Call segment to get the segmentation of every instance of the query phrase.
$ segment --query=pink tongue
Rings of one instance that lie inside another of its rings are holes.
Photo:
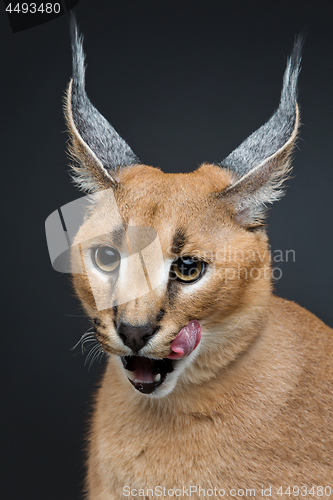
[[[172,352],[165,358],[172,359],[180,359],[185,357],[189,355],[198,345],[201,339],[201,326],[197,320],[192,320],[183,328],[182,328],[177,336],[171,344],[171,348]]]

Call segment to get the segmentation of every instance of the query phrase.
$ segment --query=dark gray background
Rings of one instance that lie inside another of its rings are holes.
[[[333,168],[332,164],[333,68],[332,1],[247,1],[123,0],[103,1],[81,0],[75,10],[85,41],[87,57],[87,90],[91,100],[110,121],[143,161],[169,171],[191,171],[204,161],[220,161],[246,137],[268,119],[278,104],[283,72],[295,35],[307,27],[308,31],[300,80],[300,101],[303,125],[294,162],[294,178],[288,181],[288,194],[269,212],[269,232],[273,249],[295,249],[297,261],[283,264],[283,277],[276,285],[276,293],[303,305],[333,327],[332,297],[332,272]],[[70,183],[65,151],[66,137],[61,107],[63,94],[71,73],[70,48],[67,19],[63,17],[35,28],[13,34],[4,10],[0,14],[2,123],[1,178],[3,210],[1,303],[2,307],[0,449],[0,499],[5,500],[72,500],[80,498],[83,469],[84,434],[89,416],[91,396],[103,366],[93,366],[89,372],[79,351],[70,350],[89,326],[70,288],[68,277],[52,271],[45,242],[44,221],[52,211],[80,195]]]

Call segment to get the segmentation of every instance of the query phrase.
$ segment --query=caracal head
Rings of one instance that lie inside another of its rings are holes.
[[[290,155],[297,136],[299,114],[296,99],[300,60],[301,40],[297,41],[285,72],[279,108],[268,122],[246,140],[221,163],[205,164],[189,174],[165,174],[158,169],[142,164],[130,148],[105,119],[91,104],[85,92],[83,42],[73,27],[73,76],[68,89],[65,111],[71,141],[70,152],[75,163],[72,167],[74,180],[80,189],[92,194],[89,208],[74,240],[72,262],[80,262],[82,272],[73,274],[74,288],[87,313],[94,322],[95,336],[105,351],[110,354],[124,381],[146,397],[163,397],[174,389],[181,390],[189,384],[198,384],[214,376],[252,342],[266,313],[266,306],[271,290],[271,278],[267,238],[263,223],[267,205],[282,196],[281,186],[290,171]]]

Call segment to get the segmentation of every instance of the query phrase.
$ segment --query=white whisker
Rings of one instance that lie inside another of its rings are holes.
[[[83,348],[83,344],[90,339],[95,338],[94,335],[94,327],[90,327],[82,336],[78,342],[70,349],[73,350],[81,343]],[[80,350],[82,350],[82,354],[83,353],[83,349]]]
[[[103,356],[104,352],[101,346],[98,346],[99,348],[95,353],[90,362],[89,367],[89,371],[90,369],[90,368],[93,364],[93,363],[99,359],[100,361],[101,359],[101,353]]]
[[[94,353],[100,349],[100,348],[99,344],[96,344],[96,345],[92,347],[87,355],[84,365],[86,366],[90,360],[91,360]]]

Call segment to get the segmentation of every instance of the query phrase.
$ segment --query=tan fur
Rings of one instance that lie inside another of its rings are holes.
[[[267,306],[267,320],[255,342],[226,368],[221,368],[211,359],[210,368],[216,375],[202,384],[181,383],[171,394],[162,399],[149,399],[134,391],[121,371],[115,358],[111,358],[96,400],[97,404],[92,426],[88,476],[89,497],[97,500],[123,498],[122,489],[125,484],[135,488],[149,488],[160,485],[170,488],[200,484],[204,488],[255,488],[260,499],[261,487],[293,485],[307,486],[332,484],[332,418],[331,411],[332,389],[332,363],[328,353],[332,353],[332,331],[312,315],[293,303],[271,297]]]
[[[244,142],[243,149],[224,163],[234,170],[207,163],[189,174],[166,174],[155,168],[140,164],[132,165],[138,159],[90,105],[84,90],[84,57],[81,40],[75,27],[73,43],[73,80],[69,86],[65,106],[75,182],[84,191],[94,193],[83,223],[75,237],[71,256],[73,268],[84,270],[73,275],[74,289],[95,326],[94,335],[108,356],[107,366],[96,395],[89,437],[86,488],[86,500],[119,500],[125,498],[158,498],[154,488],[162,487],[162,498],[172,498],[168,490],[180,493],[194,485],[206,493],[191,491],[191,499],[212,497],[207,491],[224,489],[226,499],[247,497],[285,499],[290,485],[292,498],[327,498],[318,487],[333,487],[333,427],[332,410],[333,388],[333,331],[309,312],[295,304],[274,296],[268,239],[263,223],[267,204],[279,199],[283,193],[281,188],[290,171],[290,158],[298,132],[299,114],[295,92],[299,70],[301,38],[297,42],[286,69],[278,119],[270,120],[256,137]],[[155,367],[168,362],[173,340],[192,321],[201,325],[202,337],[197,347],[186,358],[174,360],[174,370],[160,380],[151,394],[143,394],[132,386],[120,357],[137,355]],[[205,263],[205,271],[195,283],[187,284],[171,279],[170,270],[179,256],[196,258]],[[161,278],[156,286],[151,285],[148,262],[141,256],[141,269],[130,266],[128,256],[135,256],[149,244],[153,233],[162,251],[160,262],[150,258]],[[94,262],[95,248],[109,246],[120,254],[119,275],[103,273]],[[137,332],[148,325],[159,326],[139,350],[132,349],[121,334],[119,324]],[[117,300],[133,289],[135,299]],[[295,105],[295,119],[288,125]],[[144,227],[146,232],[135,231]],[[223,498],[215,493],[213,498]]]
[[[310,313],[295,304],[272,295],[268,241],[264,229],[250,232],[235,221],[232,203],[216,196],[235,181],[231,173],[213,165],[205,165],[190,174],[165,174],[157,169],[141,165],[125,168],[118,173],[118,184],[114,194],[124,226],[146,226],[156,228],[165,259],[172,258],[172,239],[177,228],[185,228],[189,239],[182,251],[183,255],[196,254],[210,263],[207,273],[192,289],[180,290],[173,301],[167,298],[166,287],[162,286],[131,302],[119,305],[118,313],[128,324],[139,325],[155,317],[161,307],[166,309],[161,328],[144,349],[147,357],[164,358],[170,351],[170,344],[182,327],[195,318],[201,323],[203,333],[201,341],[170,393],[160,397],[141,394],[129,383],[119,357],[129,353],[114,329],[112,308],[97,311],[87,276],[78,274],[73,277],[75,289],[90,317],[99,319],[102,326],[97,329],[97,337],[110,354],[106,371],[97,394],[89,441],[87,496],[89,500],[123,500],[123,486],[145,490],[159,485],[167,489],[195,485],[206,488],[256,488],[256,497],[261,498],[261,488],[275,487],[273,498],[284,498],[276,494],[277,487],[333,485],[332,367],[333,331]],[[108,191],[101,193],[77,236],[77,242],[94,238],[94,234],[103,234],[104,245],[115,222],[109,212]],[[193,492],[191,498],[203,498]],[[82,259],[86,252],[82,243]],[[251,269],[257,270],[251,278]]]

